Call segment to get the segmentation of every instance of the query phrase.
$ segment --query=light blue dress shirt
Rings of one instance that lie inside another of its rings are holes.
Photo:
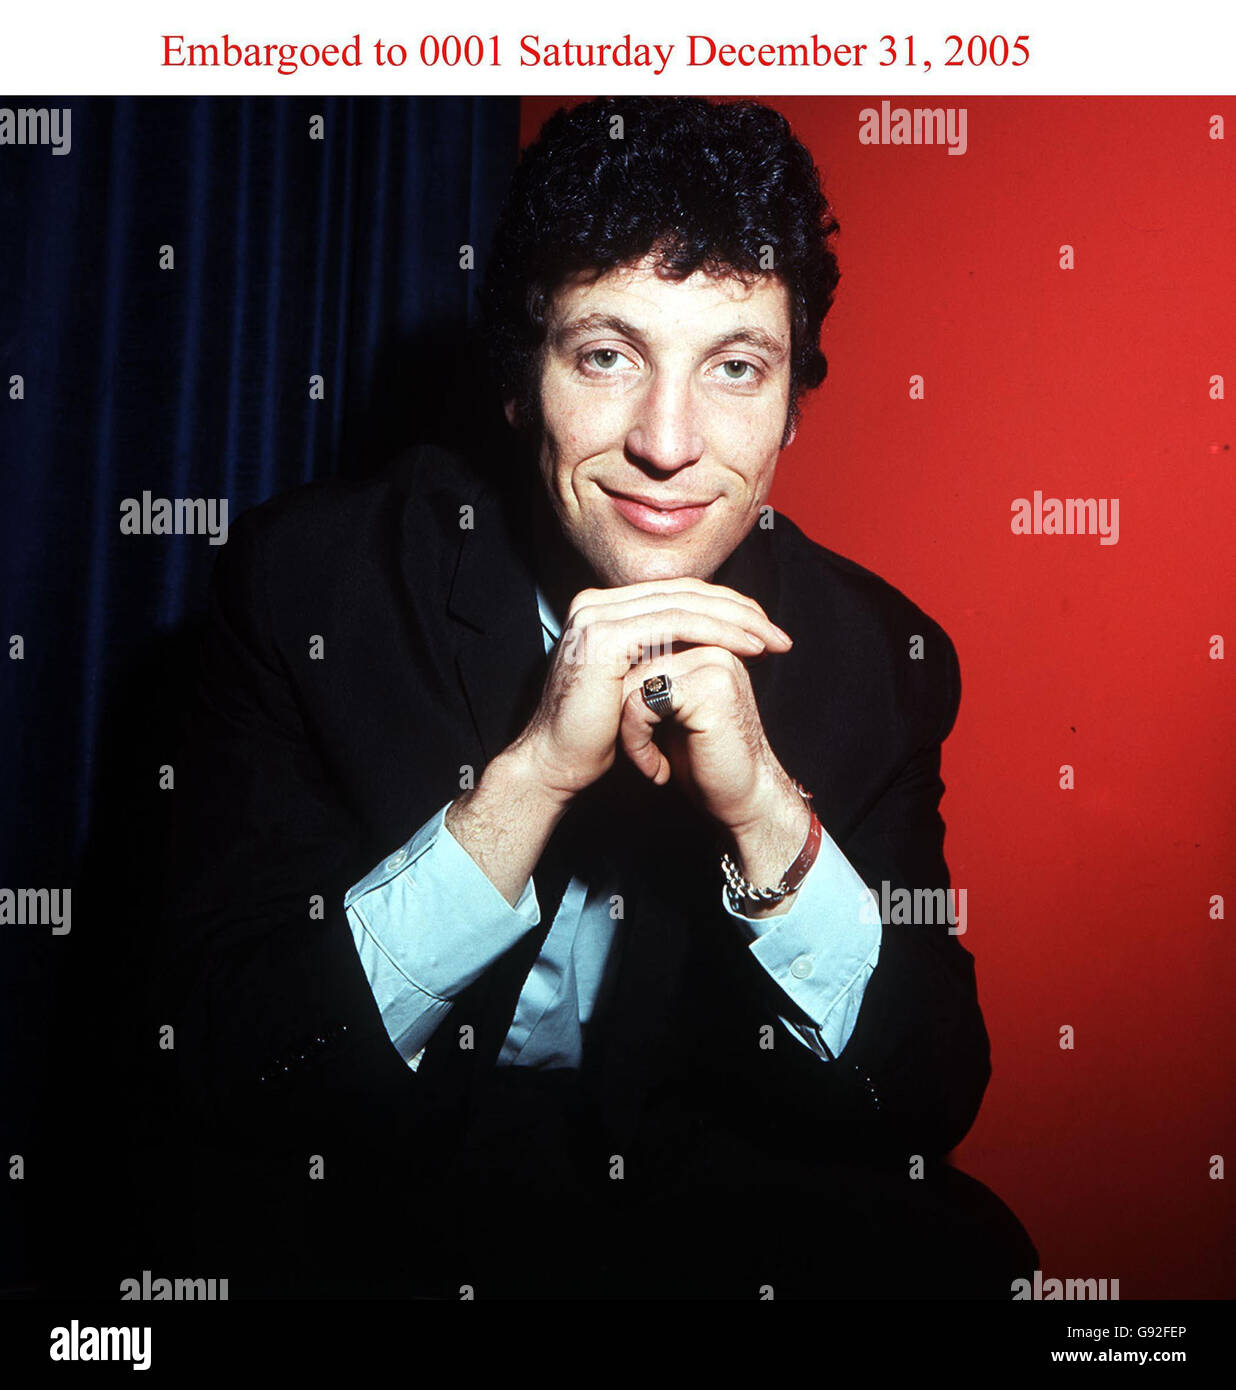
[[[512,907],[443,824],[449,801],[405,843],[348,891],[343,902],[358,953],[391,1041],[411,1068],[417,1068],[428,1042],[453,1008],[452,1000],[541,920],[532,878]],[[882,930],[873,896],[826,831],[816,860],[784,914],[757,920],[732,912],[720,887],[722,905],[749,944],[750,954],[813,1023],[807,1025],[780,1018],[792,1036],[826,1062],[840,1056],[853,1030],[868,980],[878,961]],[[498,1061],[501,1066],[578,1067],[582,1061],[584,1028],[593,1014],[608,955],[624,927],[614,901],[623,892],[619,883],[585,881],[572,877],[541,950],[525,982]],[[560,627],[538,588],[538,602],[547,655],[560,635]]]

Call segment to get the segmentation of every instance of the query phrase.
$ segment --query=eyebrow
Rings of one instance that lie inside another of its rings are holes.
[[[584,314],[577,318],[571,318],[553,330],[551,337],[554,346],[561,349],[577,339],[598,332],[607,332],[642,343],[644,338],[639,329],[618,314]],[[735,343],[743,343],[761,352],[774,361],[779,361],[790,352],[787,343],[760,328],[736,328],[715,338],[705,350],[705,357]]]
[[[565,321],[552,332],[551,340],[555,348],[562,349],[575,340],[593,332],[606,331],[640,342],[644,341],[643,335],[636,327],[619,316],[605,313],[592,313]],[[788,347],[781,339],[756,327],[739,327],[716,338],[705,351],[705,356],[732,344],[746,344],[762,352],[775,362],[788,354]]]
[[[778,360],[787,354],[788,346],[777,337],[758,328],[749,327],[736,329],[731,333],[723,336],[715,341],[708,351],[712,352],[730,344],[746,344],[758,349],[774,360]]]
[[[615,314],[592,313],[568,320],[556,327],[551,336],[554,347],[561,348],[574,340],[590,333],[605,331],[642,341],[642,336],[634,326]]]

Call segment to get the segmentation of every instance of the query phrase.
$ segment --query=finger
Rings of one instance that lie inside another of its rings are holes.
[[[762,607],[753,599],[732,589],[698,580],[682,578],[671,580],[648,581],[610,589],[588,589],[575,596],[568,614],[568,622],[576,621],[582,613],[585,622],[597,618],[625,617],[632,613],[674,606],[692,607],[722,615],[729,613],[731,620],[748,624],[754,631],[764,631],[788,639],[788,634],[769,619]]]
[[[646,580],[609,589],[583,589],[572,599],[566,623],[576,620],[577,615],[589,609],[597,617],[625,617],[634,612],[644,612],[652,607],[672,606],[699,607],[706,612],[723,612],[717,606],[726,603],[746,609],[756,621],[756,630],[766,624],[770,631],[788,638],[788,634],[774,623],[754,599],[722,584],[714,584],[695,578],[676,578],[676,580]]]
[[[576,609],[571,619],[572,627],[587,627],[598,621],[620,621],[630,618],[674,611],[690,611],[708,615],[746,630],[759,638],[763,646],[780,651],[788,650],[792,643],[790,636],[772,622],[757,604],[737,601],[719,592],[699,593],[656,589],[644,595],[602,603],[586,603]]]
[[[677,576],[637,582],[626,585],[603,587],[592,587],[579,591],[572,600],[571,608],[580,603],[594,603],[643,596],[653,592],[710,593],[720,594],[759,608],[755,600],[736,590],[691,576]]]
[[[657,785],[664,785],[670,778],[670,762],[654,741],[653,732],[663,718],[646,705],[641,686],[631,691],[624,702],[619,729],[619,742],[638,770]]]
[[[670,699],[673,721],[689,728],[697,711],[719,695],[729,698],[738,694],[750,684],[741,660],[736,660],[734,654],[725,648],[701,646],[690,648],[633,667],[624,680],[624,701],[634,694],[642,700],[642,688],[645,680],[654,675],[668,675],[671,686]],[[650,709],[647,713],[654,724],[666,721]]]
[[[624,677],[632,666],[664,659],[673,654],[676,644],[722,648],[738,657],[752,657],[764,651],[766,645],[743,627],[709,615],[684,609],[667,609],[655,614],[637,616],[614,622],[597,621],[581,629],[568,629],[560,645],[560,660],[567,664],[577,664],[598,669],[612,677]]]
[[[674,722],[686,729],[697,729],[715,721],[720,708],[731,709],[742,700],[745,673],[729,651],[719,648],[695,648],[664,661],[640,667],[629,673],[624,685],[625,693],[619,724],[619,743],[640,771],[660,786],[671,776],[671,763],[653,739],[656,728],[662,723]],[[670,711],[667,715],[649,707],[643,687],[650,674],[670,677]]]

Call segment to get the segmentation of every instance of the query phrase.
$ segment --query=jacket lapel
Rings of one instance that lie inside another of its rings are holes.
[[[531,570],[518,541],[520,518],[516,505],[489,488],[475,496],[473,529],[461,531],[460,551],[446,610],[457,628],[456,668],[485,757],[491,760],[515,739],[533,712],[545,674],[545,652]]]

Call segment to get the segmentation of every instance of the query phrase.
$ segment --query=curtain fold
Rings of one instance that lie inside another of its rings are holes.
[[[150,634],[169,631],[200,606],[216,550],[203,538],[121,535],[120,504],[127,497],[227,497],[230,517],[288,487],[337,470],[360,472],[377,467],[401,445],[445,430],[443,401],[455,399],[463,330],[472,318],[484,251],[518,145],[518,104],[513,98],[30,99],[30,105],[72,108],[72,149],[65,158],[37,146],[7,149],[0,173],[0,319],[4,396],[0,406],[0,518],[3,558],[3,639],[22,635],[26,659],[4,662],[4,762],[9,771],[2,882],[64,880],[87,835],[100,727],[111,682]],[[460,246],[476,247],[476,269],[460,269]],[[21,376],[24,399],[12,399],[11,377]],[[311,399],[312,377],[321,377],[320,399]]]
[[[478,409],[467,339],[491,231],[519,145],[516,98],[22,99],[23,106],[71,108],[72,150],[63,156],[41,146],[7,147],[0,158],[0,763],[0,889],[71,890],[71,930],[56,936],[45,926],[0,924],[0,1152],[21,1155],[29,1177],[0,1184],[0,1292],[22,1292],[56,1279],[57,1220],[78,1171],[64,1168],[65,1154],[90,1151],[95,1166],[118,1105],[127,1118],[96,1183],[117,1211],[144,1203],[140,1156],[163,1142],[154,1013],[143,1000],[143,969],[157,917],[168,801],[158,771],[171,758],[191,681],[196,631],[217,549],[206,535],[123,534],[120,511],[126,499],[227,499],[229,518],[301,482],[340,471],[361,476],[414,440],[444,440]],[[111,1272],[127,1255],[121,1230],[96,1248]],[[460,268],[462,245],[476,248],[475,268]]]

